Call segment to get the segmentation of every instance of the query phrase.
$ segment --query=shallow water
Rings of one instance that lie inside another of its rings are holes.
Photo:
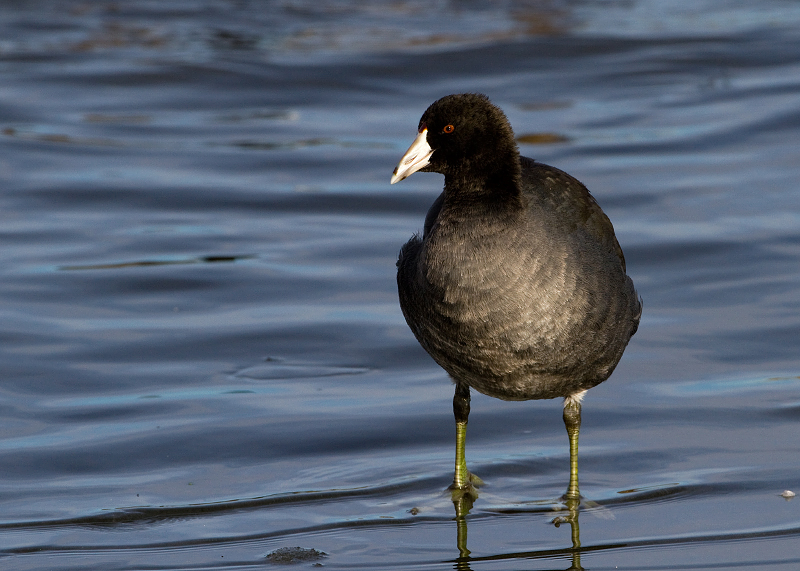
[[[447,3],[409,2],[274,2],[112,3],[18,2],[0,9],[0,234],[3,255],[0,304],[0,567],[10,569],[178,569],[261,568],[277,548],[298,546],[327,554],[296,563],[339,569],[680,569],[797,569],[800,502],[779,495],[800,488],[797,429],[800,412],[800,146],[800,6],[795,2],[676,1]],[[579,526],[555,526],[568,476],[567,440],[558,401],[507,403],[474,394],[466,452],[470,468],[487,482],[467,518],[457,523],[449,495],[454,447],[451,383],[415,342],[397,306],[393,267],[400,245],[421,227],[425,212],[441,188],[441,175],[419,174],[391,188],[388,179],[427,104],[446,93],[484,91],[508,113],[526,155],[564,169],[586,183],[613,221],[646,310],[640,328],[613,376],[585,398],[580,453],[582,505]]]

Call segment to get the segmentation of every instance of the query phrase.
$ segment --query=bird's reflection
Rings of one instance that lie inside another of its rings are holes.
[[[560,514],[550,521],[557,528],[568,522],[571,530],[571,565],[565,571],[583,571],[581,564],[581,550],[579,518],[580,497],[570,497],[562,496],[563,507],[559,510]],[[476,498],[470,495],[460,495],[454,494],[453,499],[456,515],[455,519],[457,534],[457,547],[459,554],[454,566],[457,571],[471,571],[470,563],[472,559],[467,544],[468,531],[467,516]]]

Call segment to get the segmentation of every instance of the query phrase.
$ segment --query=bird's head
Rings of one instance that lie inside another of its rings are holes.
[[[400,181],[417,171],[442,173],[447,177],[469,178],[473,180],[487,179],[499,172],[517,171],[518,167],[518,151],[510,125],[504,113],[490,102],[486,96],[478,94],[459,94],[444,97],[433,103],[425,112],[420,120],[417,137],[400,161],[391,179],[392,184]]]

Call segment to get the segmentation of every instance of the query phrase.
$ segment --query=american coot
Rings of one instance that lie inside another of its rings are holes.
[[[467,471],[464,451],[471,387],[486,395],[506,400],[565,398],[563,416],[570,442],[570,481],[566,498],[578,498],[577,451],[582,399],[586,391],[610,377],[632,335],[637,331],[642,306],[631,279],[627,276],[623,253],[615,236],[613,226],[584,185],[567,173],[520,155],[509,123],[503,112],[481,94],[448,95],[430,105],[419,122],[418,135],[395,169],[392,185],[419,170],[444,174],[444,189],[427,213],[422,237],[415,235],[402,247],[397,264],[400,305],[407,322],[420,344],[455,381],[454,411],[457,436],[454,490],[473,490],[481,482]]]

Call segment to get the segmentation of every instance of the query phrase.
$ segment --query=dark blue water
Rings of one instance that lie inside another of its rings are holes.
[[[784,1],[497,2],[137,2],[14,2],[0,9],[0,569],[250,569],[275,563],[268,555],[285,546],[309,549],[297,568],[370,569],[743,569],[794,570],[800,566],[800,501],[781,498],[783,490],[800,491],[800,144],[800,3]],[[452,479],[454,443],[451,382],[415,342],[399,311],[394,280],[396,256],[442,188],[441,175],[420,173],[391,188],[388,180],[428,104],[444,94],[483,91],[507,112],[525,155],[562,168],[586,183],[611,218],[646,309],[640,328],[611,379],[589,392],[583,404],[580,524],[554,526],[568,478],[567,438],[558,401],[510,403],[473,395],[467,462],[487,483],[467,516],[457,523],[447,487]]]

